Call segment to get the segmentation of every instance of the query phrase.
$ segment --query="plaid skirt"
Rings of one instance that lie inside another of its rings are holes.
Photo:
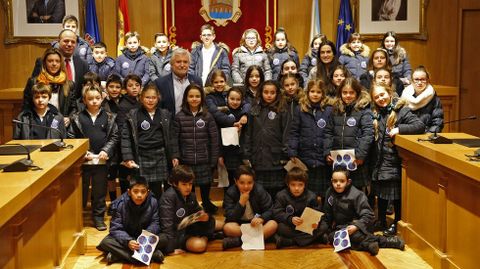
[[[265,188],[267,189],[272,188],[281,188],[285,186],[285,176],[286,174],[284,169],[280,169],[282,170],[275,170],[259,171],[255,171],[256,177],[255,181],[259,183]]]
[[[327,176],[326,167],[324,166],[314,168],[308,167],[308,174],[307,189],[312,191],[313,192],[318,196],[324,197],[326,192],[326,191],[330,185],[330,180]]]
[[[212,170],[209,164],[200,164],[198,165],[189,165],[193,171],[195,176],[194,183],[194,185],[199,186],[211,184],[213,180]]]
[[[400,200],[401,198],[401,181],[399,180],[379,180],[377,181],[372,181],[372,190],[373,194],[384,200]]]
[[[146,178],[147,182],[168,182],[168,177],[166,157],[164,148],[159,149],[145,149],[139,150],[139,156],[138,156],[140,175]]]

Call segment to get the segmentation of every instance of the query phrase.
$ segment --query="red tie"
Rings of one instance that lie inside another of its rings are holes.
[[[73,80],[72,76],[72,72],[70,64],[70,59],[66,58],[68,59],[65,59],[66,70],[67,74],[68,80]]]

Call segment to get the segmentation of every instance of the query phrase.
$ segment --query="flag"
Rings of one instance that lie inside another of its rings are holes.
[[[85,39],[90,45],[91,46],[95,43],[100,41],[100,35],[97,18],[96,11],[96,7],[95,0],[87,0],[86,5],[86,20]]]
[[[319,5],[318,0],[312,0],[312,9],[311,22],[310,37],[310,41],[313,40],[314,36],[320,33],[321,33],[320,24],[320,18]]]
[[[117,50],[117,56],[121,55],[122,53],[121,49],[125,46],[125,42],[124,37],[125,33],[129,32],[130,30],[130,26],[128,14],[128,0],[119,0],[118,12],[117,31],[117,37],[118,41]]]
[[[351,7],[350,4],[350,0],[341,0],[340,9],[339,11],[337,32],[336,47],[337,51],[339,51],[339,48],[345,43],[347,43],[350,36],[355,31],[354,29],[354,25],[352,17]]]

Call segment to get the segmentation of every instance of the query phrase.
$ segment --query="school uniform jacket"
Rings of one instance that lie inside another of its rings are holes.
[[[219,155],[219,140],[217,128],[214,118],[208,111],[202,109],[194,116],[191,111],[183,109],[178,113],[176,114],[173,126],[175,136],[174,141],[175,152],[178,152],[181,164],[195,165],[202,164],[209,164],[212,168],[216,166]]]
[[[331,187],[327,190],[323,210],[325,214],[322,218],[320,229],[323,230],[337,230],[345,228],[349,225],[356,225],[363,233],[367,234],[371,233],[375,217],[374,213],[369,204],[367,196],[362,192],[352,185],[348,185],[345,189],[343,193],[336,193],[334,189]]]
[[[299,58],[296,49],[292,47],[286,47],[282,49],[279,49],[275,47],[272,48],[272,49],[268,51],[268,55],[270,63],[272,70],[272,78],[273,80],[277,80],[282,72],[281,67],[282,63],[285,61],[290,59],[294,61],[297,65],[298,67],[299,63]]]
[[[102,147],[101,151],[105,151],[108,155],[109,161],[115,159],[116,148],[120,138],[118,128],[116,122],[116,115],[112,113],[106,111],[102,109],[100,113],[107,113],[107,126],[103,126],[100,128],[107,128],[107,133],[106,142]],[[71,123],[68,130],[68,138],[85,138],[86,136],[83,130],[83,128],[80,122],[79,115],[81,113],[89,113],[84,110],[79,112],[72,114],[71,119]]]
[[[309,207],[316,210],[320,210],[319,205],[317,201],[316,196],[312,191],[306,189],[299,197],[295,197],[291,194],[288,187],[277,193],[273,207],[273,215],[275,220],[279,223],[283,223],[292,227],[294,227],[292,220],[293,217],[301,217],[303,212],[306,207]]]
[[[374,151],[372,155],[374,167],[372,178],[373,181],[380,180],[392,180],[401,181],[401,159],[399,155],[393,139],[386,132],[386,121],[392,110],[397,111],[397,120],[395,126],[399,128],[399,134],[419,134],[423,133],[425,128],[423,123],[406,105],[406,101],[402,99],[394,99],[394,105],[381,109],[378,113],[374,115],[378,122],[378,134],[374,146]]]
[[[330,120],[332,112],[332,107],[330,106],[325,107],[324,110],[316,109],[311,109],[307,112],[301,111],[301,106],[298,106],[295,110],[293,120],[290,127],[290,132],[288,142],[288,157],[297,157],[309,167],[314,168],[325,165],[324,140],[324,132],[328,121]]]
[[[371,87],[374,82],[373,73],[375,71],[369,70],[371,71],[367,71],[361,75],[359,80],[361,85],[369,92],[371,92]],[[401,96],[404,89],[404,86],[402,81],[394,74],[392,74],[392,84],[395,88],[395,92],[396,92],[398,96]]]
[[[58,112],[67,117],[76,110],[76,101],[74,83],[68,80],[63,85],[59,85],[58,90],[58,101],[59,105]],[[35,78],[29,78],[23,92],[23,105],[22,110],[28,109],[34,106],[32,92],[32,88],[37,82],[36,76]],[[64,85],[68,85],[70,91],[65,94],[64,90]],[[53,91],[53,85],[51,85]]]
[[[89,71],[96,73],[99,77],[100,77],[101,81],[106,81],[109,76],[113,73],[115,65],[115,61],[114,59],[110,57],[106,57],[101,63],[99,63],[94,60],[89,63]]]
[[[124,192],[119,198],[112,202],[111,207],[113,213],[110,224],[109,235],[116,239],[121,244],[128,247],[128,242],[131,240],[137,240],[138,236],[142,233],[142,229],[146,230],[154,234],[159,234],[160,230],[157,199],[149,192],[143,204],[137,205],[133,202],[127,192]]]
[[[267,171],[278,170],[282,170],[284,164],[288,159],[287,153],[288,133],[289,128],[288,119],[288,112],[285,110],[277,113],[270,109],[270,107],[260,104],[252,108],[249,117],[247,127],[245,134],[245,142],[243,146],[244,154],[244,159],[250,160],[255,170],[262,170]]]
[[[141,78],[142,82],[142,86],[145,86],[150,80],[147,63],[149,59],[145,54],[141,47],[139,47],[135,58],[132,58],[129,53],[129,52],[124,50],[123,54],[118,57],[115,62],[114,72],[113,73],[119,76],[123,79],[129,74],[136,74]]]
[[[46,137],[43,139],[62,139],[66,137],[66,130],[64,122],[64,118],[62,114],[58,112],[58,110],[53,105],[49,104],[48,107],[49,109],[44,118],[47,125],[46,126],[56,129],[58,132],[48,129]],[[32,134],[32,129],[29,123],[34,123],[35,125],[34,117],[36,117],[36,112],[30,109],[26,109],[21,112],[16,119],[27,124],[15,124],[13,139],[23,139],[27,140],[29,139],[33,139]]]
[[[260,184],[254,182],[253,188],[250,192],[249,197],[249,201],[253,211],[253,214],[257,214],[263,219],[265,223],[273,218],[272,206],[273,206],[271,197]],[[228,189],[225,194],[223,203],[225,219],[225,223],[230,222],[241,222],[241,219],[244,214],[246,207],[242,206],[239,202],[240,196],[240,191],[236,185],[231,185]]]
[[[209,89],[209,86],[204,89],[211,91],[206,96],[206,103],[208,110],[214,117],[218,127],[221,128],[228,127],[232,127],[235,122],[239,120],[229,113],[226,113],[219,108],[228,110],[227,103],[227,97],[228,91],[221,92],[217,92],[213,89]],[[250,110],[250,104],[244,104],[244,102],[241,106],[241,111],[242,115],[247,115]]]
[[[334,111],[324,130],[325,137],[324,144],[324,152],[325,156],[329,155],[331,150],[350,149],[355,149],[355,159],[366,160],[370,147],[372,144],[374,139],[373,124],[373,118],[371,110],[368,107],[370,102],[370,98],[367,92],[363,91],[355,102],[355,103],[345,107],[344,112],[334,108]],[[337,108],[340,101],[342,100],[337,100]]]
[[[168,49],[167,53],[164,57],[160,56],[160,52],[157,50],[152,54],[147,63],[147,67],[149,76],[151,81],[154,81],[160,77],[164,76],[170,73],[171,71],[171,66],[170,62],[172,53],[172,49]]]
[[[306,53],[300,65],[299,72],[302,77],[305,84],[308,82],[308,78],[312,68],[317,66],[317,60],[318,50],[315,50],[313,48],[311,53]]]
[[[352,51],[347,42],[340,47],[341,54],[339,58],[339,63],[345,66],[356,79],[358,80],[362,74],[366,71],[370,53],[370,49],[367,45],[363,44],[361,50],[357,52]]]
[[[126,119],[126,123],[123,127],[121,133],[121,148],[122,156],[123,160],[134,160],[138,163],[138,156],[139,152],[138,147],[138,121],[137,116],[141,108],[137,108],[131,110],[127,115]],[[164,109],[157,108],[155,115],[155,117],[159,117],[162,125],[163,138],[165,142],[165,153],[167,157],[167,160],[171,160],[173,158],[177,158],[177,153],[172,150],[173,148],[174,141],[171,140],[175,138],[171,134],[172,125],[170,112]]]
[[[196,198],[195,192],[191,192],[186,198],[174,187],[171,187],[163,193],[159,201],[160,228],[162,233],[165,233],[169,241],[167,249],[172,250],[181,246],[176,246],[179,238],[186,230],[178,230],[177,228],[182,219],[192,214],[202,210]]]

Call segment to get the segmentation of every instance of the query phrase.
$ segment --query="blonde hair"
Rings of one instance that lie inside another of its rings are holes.
[[[376,104],[374,100],[374,93],[376,89],[383,89],[389,94],[390,98],[390,103],[387,108],[387,110],[389,113],[388,118],[387,116],[386,126],[389,130],[394,128],[398,118],[397,117],[397,111],[394,109],[393,104],[393,90],[390,86],[382,85],[376,85],[372,87],[371,95],[372,103],[373,121],[375,140],[376,142],[379,138],[379,128],[378,124],[379,114],[379,108]]]
[[[246,46],[246,42],[245,41],[247,34],[252,33],[254,33],[256,35],[257,43],[257,47],[262,45],[262,40],[261,42],[260,36],[257,30],[253,28],[252,28],[245,30],[241,37],[240,44],[242,46]]]

